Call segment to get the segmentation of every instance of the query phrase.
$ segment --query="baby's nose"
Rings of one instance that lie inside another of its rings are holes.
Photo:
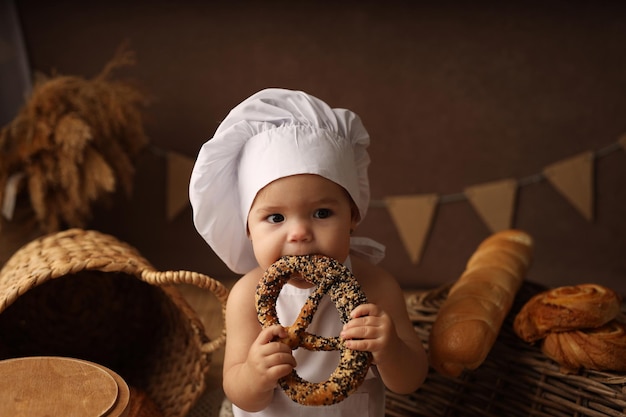
[[[301,220],[295,220],[290,224],[289,235],[289,241],[305,241],[310,239],[311,235],[311,230],[309,222]]]

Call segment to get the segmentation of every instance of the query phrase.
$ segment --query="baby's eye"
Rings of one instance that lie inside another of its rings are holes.
[[[319,209],[315,211],[314,217],[318,218],[323,219],[330,217],[332,215],[332,211],[329,209]]]
[[[267,221],[270,223],[279,223],[283,221],[284,221],[284,216],[281,214],[272,214],[267,217]]]

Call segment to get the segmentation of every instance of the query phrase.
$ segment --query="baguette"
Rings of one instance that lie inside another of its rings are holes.
[[[481,365],[494,344],[504,319],[510,310],[516,294],[521,286],[532,259],[533,241],[530,235],[520,230],[510,229],[493,234],[482,242],[468,261],[464,271],[448,292],[448,297],[441,307],[433,325],[429,337],[429,364],[440,374],[457,377],[465,370],[472,370]]]

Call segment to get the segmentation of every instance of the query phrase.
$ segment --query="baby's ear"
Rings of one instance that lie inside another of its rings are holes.
[[[355,204],[351,204],[351,231],[353,231],[356,227],[360,220],[360,213],[358,209]]]

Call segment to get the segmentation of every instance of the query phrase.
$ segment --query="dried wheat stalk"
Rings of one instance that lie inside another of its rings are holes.
[[[133,159],[149,143],[143,128],[142,108],[146,103],[146,98],[140,90],[129,83],[113,79],[112,73],[118,68],[135,64],[134,53],[123,44],[111,60],[95,78],[89,79],[73,76],[52,76],[38,79],[28,100],[13,121],[0,130],[0,207],[4,200],[7,181],[15,173],[25,173],[21,195],[26,194],[42,232],[54,232],[66,227],[83,227],[90,218],[93,203],[109,196],[119,187],[130,195],[134,173]]]

